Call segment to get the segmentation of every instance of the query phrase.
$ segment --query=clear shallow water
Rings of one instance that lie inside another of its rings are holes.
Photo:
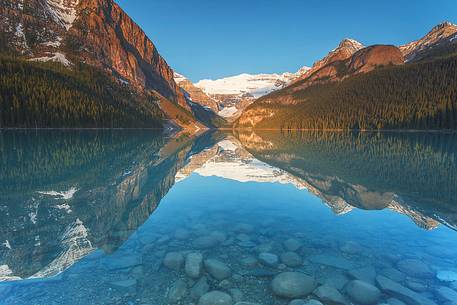
[[[294,298],[321,300],[325,304],[363,304],[354,300],[352,279],[359,279],[379,289],[372,304],[455,304],[457,257],[456,155],[457,139],[455,135],[433,134],[370,134],[314,133],[284,135],[267,133],[230,135],[208,134],[195,138],[188,137],[168,138],[148,132],[55,132],[5,132],[1,134],[0,239],[0,304],[198,304],[200,293],[217,290],[230,295],[229,305],[239,300],[264,304],[287,304]],[[284,272],[299,272],[313,278],[313,292],[304,292],[298,297],[284,297],[272,284],[275,277]],[[205,261],[197,277],[186,266],[186,258],[199,253]],[[356,290],[366,297],[374,295],[361,288]]]

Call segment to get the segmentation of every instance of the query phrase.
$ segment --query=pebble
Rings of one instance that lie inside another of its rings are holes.
[[[405,280],[406,278],[405,274],[401,272],[394,268],[386,268],[381,271],[381,274],[386,277],[392,280],[397,282],[401,282]]]
[[[375,284],[376,272],[376,271],[373,267],[369,266],[369,267],[360,268],[351,270],[347,273],[350,278],[367,282],[373,285]]]
[[[289,238],[291,239],[287,239],[284,243],[284,247],[288,250],[294,252],[298,250],[302,247],[302,243],[299,241],[293,238]]]
[[[377,285],[383,292],[391,295],[409,304],[414,305],[436,305],[436,303],[429,299],[408,288],[401,285],[383,276],[377,276],[376,281]]]
[[[457,282],[457,272],[449,271],[445,271],[441,270],[443,271],[438,271],[437,276],[438,279],[443,282]]]
[[[325,284],[329,285],[337,289],[338,290],[342,290],[346,285],[349,281],[349,279],[345,276],[341,274],[337,274],[329,278],[325,281]]]
[[[247,257],[242,258],[240,262],[243,266],[250,268],[255,266],[256,265],[258,261],[255,257],[251,256],[247,256]]]
[[[243,294],[241,290],[237,288],[233,288],[228,290],[230,291],[229,292],[232,297],[233,301],[237,303],[237,302],[241,302],[243,298]]]
[[[170,269],[177,271],[179,271],[181,268],[184,262],[184,257],[181,253],[177,252],[169,252],[171,253],[167,253],[163,260],[163,265]]]
[[[272,282],[272,289],[274,294],[281,297],[292,298],[290,299],[296,298],[305,297],[311,293],[314,289],[316,284],[314,278],[305,274],[297,272],[285,272],[281,273],[274,278]]]
[[[302,259],[299,255],[294,252],[285,252],[280,255],[281,262],[290,267],[297,267],[302,265],[303,264],[303,260]]]
[[[215,290],[207,293],[202,296],[199,300],[198,305],[232,305],[233,303],[232,297],[228,294],[227,293]]]
[[[209,291],[210,286],[209,285],[206,277],[204,276],[203,276],[194,284],[190,291],[190,294],[193,299],[197,300],[202,296]]]
[[[200,277],[203,261],[203,255],[199,253],[191,253],[186,256],[185,263],[185,271],[187,275],[188,276],[195,279]]]
[[[207,272],[214,278],[220,281],[230,277],[232,273],[230,268],[224,263],[216,259],[208,259],[204,261],[204,265]]]
[[[381,296],[381,292],[378,288],[374,286],[369,283],[359,280],[350,281],[346,287],[346,290],[351,300],[358,304],[365,305],[369,305],[376,304],[379,300]]]
[[[258,257],[259,261],[263,264],[270,267],[277,267],[279,260],[278,256],[274,254],[266,252],[262,252],[264,253],[260,253]]]
[[[179,280],[175,282],[175,283],[170,289],[167,296],[169,301],[172,303],[176,303],[181,300],[186,296],[187,292],[187,286],[186,284],[183,280]]]
[[[320,301],[321,301],[325,304],[340,305],[346,305],[346,301],[345,299],[340,292],[333,287],[332,287],[328,285],[323,285],[314,290],[313,294],[318,297]]]

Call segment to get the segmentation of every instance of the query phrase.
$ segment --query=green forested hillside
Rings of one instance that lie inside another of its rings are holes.
[[[425,62],[397,66],[381,67],[371,72],[354,76],[343,81],[316,85],[303,89],[299,88],[304,83],[298,83],[282,90],[261,98],[248,108],[238,122],[236,127],[245,127],[283,129],[457,129],[457,57],[447,57]],[[256,115],[264,118],[253,126],[252,122]]]
[[[90,127],[104,128],[119,127],[138,127],[161,128],[163,114],[152,96],[143,96],[133,93],[116,82],[97,69],[82,64],[73,66],[69,69],[55,63],[39,63],[26,61],[12,57],[0,56],[0,128],[15,127],[23,128]]]

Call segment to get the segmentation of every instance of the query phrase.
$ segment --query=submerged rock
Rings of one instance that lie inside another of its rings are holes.
[[[457,303],[457,291],[454,290],[447,287],[441,287],[437,289],[435,293],[438,299],[442,300],[442,301],[454,303],[454,304]]]
[[[295,252],[301,248],[302,244],[301,242],[293,238],[290,238],[284,242],[284,247],[289,251]]]
[[[345,276],[341,274],[337,274],[329,278],[325,281],[325,284],[329,285],[337,289],[338,290],[342,290],[346,285],[349,281],[349,279]]]
[[[314,290],[313,294],[318,297],[320,301],[321,301],[325,304],[338,305],[345,305],[347,304],[345,299],[341,293],[333,287],[327,285],[323,285]]]
[[[242,258],[240,262],[243,266],[248,267],[253,267],[257,264],[258,260],[254,257],[252,256],[249,256]]]
[[[406,278],[405,274],[401,272],[394,268],[386,268],[381,271],[381,274],[386,277],[392,280],[397,282],[401,282],[405,280]]]
[[[270,267],[275,267],[278,265],[279,261],[279,259],[277,255],[270,253],[264,252],[259,254],[259,261],[263,264]]]
[[[437,305],[436,303],[429,299],[395,282],[384,276],[377,276],[376,281],[378,286],[382,291],[395,297],[411,305]]]
[[[209,291],[209,285],[206,277],[204,276],[198,280],[193,286],[190,291],[190,294],[193,299],[197,300],[202,296]]]
[[[432,278],[434,277],[434,273],[431,269],[431,268],[421,261],[417,259],[404,259],[406,260],[402,260],[397,263],[397,268],[401,271],[405,273],[410,276],[418,278]]]
[[[191,253],[186,256],[185,263],[185,271],[188,277],[195,278],[195,279],[200,277],[202,267],[203,263],[203,255],[199,253]]]
[[[347,273],[350,278],[367,282],[371,284],[375,284],[376,272],[376,271],[373,267],[369,266],[369,267],[360,268],[351,270]]]
[[[230,277],[232,273],[230,268],[224,263],[216,259],[208,259],[204,261],[204,265],[207,272],[213,277],[218,280],[223,280]]]
[[[237,288],[231,288],[233,289],[229,289],[229,292],[232,297],[233,301],[236,302],[241,302],[243,298],[243,294],[241,290]]]
[[[457,272],[449,271],[440,271],[437,273],[437,277],[440,281],[445,282],[457,282]]]
[[[177,252],[169,252],[171,253],[167,253],[163,260],[163,265],[170,269],[177,271],[179,271],[181,268],[184,262],[184,257],[181,253]]]
[[[406,305],[405,303],[397,299],[391,298],[390,297],[387,301],[387,304],[385,305]]]
[[[319,255],[313,255],[308,258],[310,261],[316,264],[319,264],[328,266],[341,269],[348,270],[354,269],[354,263],[344,258],[325,254],[321,254]]]
[[[169,290],[167,297],[170,303],[176,303],[181,300],[184,299],[187,294],[187,287],[186,283],[182,280],[179,280],[175,282],[175,283]]]
[[[294,252],[285,252],[280,255],[281,262],[290,267],[297,267],[302,265],[303,264],[303,260],[302,259],[299,255]]]
[[[285,272],[281,273],[274,278],[272,282],[272,289],[274,294],[281,297],[292,298],[297,298],[304,297],[308,295],[314,290],[315,286],[315,281],[313,277],[297,272]]]
[[[379,300],[381,296],[381,292],[378,288],[374,286],[369,283],[358,280],[350,281],[346,287],[346,290],[351,300],[358,304],[365,305],[369,305],[376,304]]]
[[[205,294],[199,299],[198,305],[232,305],[233,303],[232,297],[228,294],[220,291],[215,290],[217,291],[212,291]]]

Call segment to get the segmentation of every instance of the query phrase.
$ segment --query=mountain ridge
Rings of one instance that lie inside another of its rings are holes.
[[[143,30],[112,0],[33,0],[14,3],[8,0],[0,0],[0,14],[3,18],[0,22],[2,49],[28,60],[44,62],[59,62],[70,69],[80,63],[99,69],[118,82],[119,86],[126,86],[138,94],[159,95],[164,98],[156,99],[160,108],[174,125],[187,129],[201,129],[206,127],[193,117],[192,110],[180,88],[176,84],[173,77],[173,71]],[[164,99],[170,102],[163,105]]]
[[[400,129],[457,129],[455,122],[456,113],[454,82],[457,81],[452,71],[457,54],[457,39],[453,39],[457,34],[457,26],[446,22],[436,26],[422,38],[412,43],[408,44],[408,48],[389,45],[374,45],[365,47],[353,40],[343,40],[339,46],[322,59],[316,62],[307,73],[287,87],[258,99],[247,108],[234,124],[234,128],[287,129]]]

